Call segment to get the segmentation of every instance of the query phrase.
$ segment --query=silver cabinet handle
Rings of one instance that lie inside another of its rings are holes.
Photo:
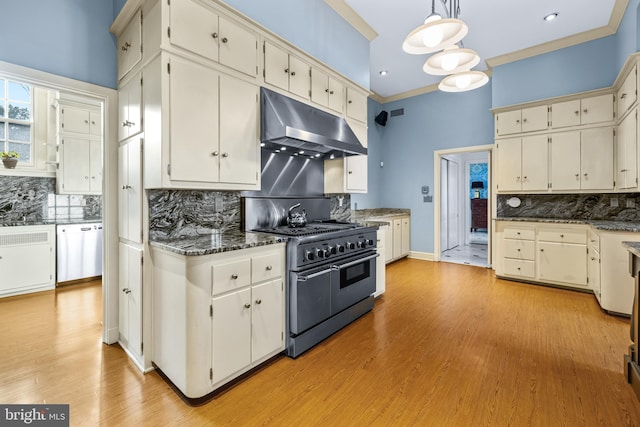
[[[330,268],[305,276],[298,276],[297,281],[299,281],[304,282],[308,280],[319,276],[325,274],[329,273],[333,270]]]
[[[261,299],[258,299],[254,302],[257,304],[261,304],[262,300],[261,302]]]
[[[211,34],[211,35],[213,39],[217,39],[218,37],[218,33],[215,32]]]
[[[124,292],[122,293],[129,294],[131,293],[131,290],[128,288],[124,288],[122,291]]]
[[[225,158],[229,156],[230,155],[226,152],[222,154],[222,157],[226,157]]]
[[[251,304],[247,303],[245,303],[244,305],[244,309],[245,308],[247,309],[251,307]]]
[[[227,43],[228,41],[229,40],[225,37],[224,37],[221,39],[222,43]]]
[[[544,249],[540,249],[541,252],[544,252]]]
[[[296,72],[294,71],[290,73],[291,76],[295,76],[296,74]]]
[[[121,48],[121,50],[126,52],[131,46],[132,45],[128,42],[125,42]]]
[[[233,274],[232,273],[231,278],[234,280],[238,279],[239,275],[238,277],[238,274]]]
[[[330,95],[334,94],[334,91],[329,91],[329,93]]]
[[[212,156],[218,156],[219,154],[219,152],[218,151],[214,151],[213,153],[212,151]]]
[[[579,110],[576,110],[575,113],[577,115],[579,115]]]
[[[273,267],[271,265],[267,265],[269,266],[266,266],[266,270],[269,271],[271,271]]]
[[[560,234],[560,237],[563,238],[564,238],[564,234]]]
[[[621,94],[620,98],[623,99],[625,99],[627,95],[628,94],[624,93],[622,94]]]
[[[345,268],[364,262],[378,257],[381,255],[377,253],[376,254],[347,263],[339,265],[333,265],[332,264],[331,269],[335,270],[339,270]]]
[[[284,72],[288,74],[289,73],[289,69],[287,68],[283,70],[285,71]]]
[[[583,112],[584,113],[588,113],[588,109],[584,109]]]

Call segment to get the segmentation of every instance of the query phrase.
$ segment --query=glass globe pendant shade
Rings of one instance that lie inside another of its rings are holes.
[[[441,91],[448,92],[462,92],[472,90],[480,87],[486,84],[489,80],[488,76],[483,72],[466,70],[446,77],[440,82],[438,87]]]
[[[428,58],[423,67],[423,72],[433,75],[445,75],[454,74],[462,71],[469,70],[475,66],[480,62],[480,58],[476,52],[471,49],[461,48],[455,45],[446,48],[441,52],[435,54]]]
[[[436,19],[428,22],[428,17],[424,24],[412,31],[405,39],[402,47],[405,52],[411,54],[424,54],[436,52],[446,47],[457,43],[465,37],[468,32],[468,27],[463,21],[454,18]]]

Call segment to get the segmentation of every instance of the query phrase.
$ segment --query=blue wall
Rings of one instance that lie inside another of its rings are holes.
[[[637,51],[639,46],[638,41],[638,37],[640,37],[640,33],[638,30],[638,14],[639,0],[630,0],[626,12],[615,36],[617,44],[616,59],[616,63],[617,69],[622,68],[629,54]]]
[[[2,4],[2,25],[0,25],[0,40],[4,41],[0,53],[0,60],[70,78],[112,88],[116,88],[116,58],[115,39],[108,31],[113,19],[113,0],[59,0],[55,1],[27,0],[12,1],[4,0]]]

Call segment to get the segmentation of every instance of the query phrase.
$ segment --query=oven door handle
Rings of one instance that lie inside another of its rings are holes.
[[[297,281],[301,281],[304,282],[308,280],[327,273],[331,272],[331,268],[330,268],[305,276],[299,276],[297,277]]]
[[[376,254],[368,256],[364,258],[361,258],[357,260],[340,265],[333,265],[332,264],[331,269],[336,270],[341,270],[342,268],[346,268],[363,262],[366,261],[379,257],[380,255],[381,254],[377,253]]]

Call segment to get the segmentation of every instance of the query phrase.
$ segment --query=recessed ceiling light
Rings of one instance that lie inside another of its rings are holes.
[[[385,76],[389,73],[388,72],[387,70],[381,70],[379,73],[380,75],[384,77]]]
[[[555,19],[558,15],[558,13],[556,12],[549,14],[544,17],[543,19],[546,21],[551,21]]]

